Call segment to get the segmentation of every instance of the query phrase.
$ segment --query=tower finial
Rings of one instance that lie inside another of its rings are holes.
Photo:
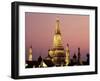
[[[59,19],[57,17],[56,24],[56,29],[55,34],[61,34],[60,31],[59,25],[60,23]]]

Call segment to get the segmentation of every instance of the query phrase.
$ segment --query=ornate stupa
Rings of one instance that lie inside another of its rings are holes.
[[[60,28],[60,22],[57,18],[56,23],[56,25],[54,35],[53,41],[53,45],[51,49],[49,49],[49,55],[52,59],[52,61],[55,65],[56,66],[60,66],[65,65],[65,60],[66,54],[65,56],[64,48],[62,44],[62,40]]]
[[[70,61],[70,55],[69,44],[67,44],[66,51],[66,57],[65,61],[67,66],[69,65]]]
[[[29,49],[28,57],[28,61],[32,61],[32,45]]]

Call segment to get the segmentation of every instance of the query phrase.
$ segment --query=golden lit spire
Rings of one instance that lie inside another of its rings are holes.
[[[29,55],[28,58],[29,56],[28,61],[32,61],[32,45],[29,49]]]
[[[70,55],[69,44],[67,44],[66,51],[66,59],[65,60],[67,66],[70,62]]]
[[[51,58],[51,60],[54,64],[56,66],[62,66],[63,65],[64,67],[65,63],[65,53],[64,48],[62,44],[62,41],[60,29],[60,22],[58,18],[56,21],[56,25],[54,34],[53,43],[53,48],[49,50],[49,53],[48,53]]]
[[[58,18],[56,21],[56,27],[55,34],[61,34],[60,31],[60,27],[59,26],[60,22]]]
[[[59,26],[60,23],[58,22],[60,22],[57,18],[56,23],[56,28],[54,36],[53,44],[54,48],[57,48],[62,47],[62,43],[61,34]]]

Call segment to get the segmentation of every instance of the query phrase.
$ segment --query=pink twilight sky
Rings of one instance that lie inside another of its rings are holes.
[[[60,21],[60,27],[62,38],[62,42],[65,49],[66,47],[68,42],[70,49],[71,57],[71,59],[73,55],[75,52],[77,56],[77,51],[78,47],[80,47],[81,55],[81,57],[83,60],[86,59],[86,54],[89,53],[89,16],[87,15],[80,15],[64,14],[66,15],[62,14],[58,14],[44,13],[38,13],[26,12],[25,15],[25,42],[26,58],[27,60],[28,50],[30,46],[32,46],[33,52],[33,60],[37,60],[37,59],[41,54],[42,58],[43,58],[47,56],[48,54],[48,49],[52,48],[53,44],[53,39],[56,23],[56,19],[59,19]]]

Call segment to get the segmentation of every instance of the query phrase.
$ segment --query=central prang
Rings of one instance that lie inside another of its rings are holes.
[[[57,18],[56,22],[56,26],[53,40],[53,47],[52,48],[48,50],[48,55],[51,59],[55,66],[62,66],[66,65],[66,59],[65,61],[66,57],[66,54],[64,50],[64,48],[62,44],[62,41],[60,27],[60,22]]]

